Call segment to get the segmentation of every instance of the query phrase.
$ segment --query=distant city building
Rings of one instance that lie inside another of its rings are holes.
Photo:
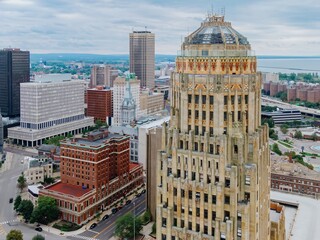
[[[262,82],[264,83],[275,82],[279,82],[279,75],[278,73],[264,72],[262,74]]]
[[[8,131],[8,137],[12,142],[26,146],[32,146],[30,147],[41,145],[45,140],[58,135],[76,134],[81,133],[84,129],[88,129],[90,126],[94,125],[93,118],[84,116],[84,86],[83,81],[66,79],[62,81],[60,80],[54,81],[22,83],[21,86],[21,115],[20,126],[11,128]]]
[[[129,47],[130,45],[130,72],[135,73],[140,81],[141,88],[147,88],[152,89],[155,85],[155,34],[148,31],[133,31],[133,33],[130,33],[130,42]]]
[[[20,115],[20,83],[30,82],[30,55],[29,51],[22,51],[19,49],[6,49],[0,50],[0,104],[1,114],[5,117],[14,117]]]
[[[104,65],[94,65],[91,70],[91,76],[90,83],[90,87],[93,88],[97,86],[102,86],[113,87],[113,83],[114,81],[118,76],[118,70],[111,67],[112,66]]]
[[[113,92],[113,125],[118,126],[119,126],[123,125],[122,116],[122,107],[125,96],[125,94],[127,87],[127,82],[129,82],[130,88],[131,96],[135,103],[135,119],[137,119],[141,116],[140,113],[140,82],[135,76],[131,74],[131,75],[126,78],[127,77],[119,77],[114,81]]]
[[[98,120],[104,123],[108,123],[108,125],[111,125],[111,118],[113,114],[112,89],[107,89],[101,86],[97,86],[96,88],[90,89],[87,90],[87,116],[92,117],[94,117],[95,122],[96,121]]]
[[[158,113],[164,110],[164,93],[158,92],[154,92],[148,90],[148,89],[146,90],[141,91],[140,98],[140,112],[144,114],[145,115],[149,115]]]
[[[41,182],[43,183],[45,178],[52,178],[53,176],[53,161],[50,159],[46,157],[38,157],[40,158],[31,159],[29,160],[28,167],[24,174],[26,178],[28,185],[31,185],[36,184]]]
[[[261,115],[262,118],[267,118],[267,119],[271,118],[274,122],[276,124],[282,124],[287,122],[300,121],[302,120],[301,112],[297,109],[283,109],[281,110],[280,110],[272,112],[262,112]]]
[[[154,92],[159,93],[163,93],[164,95],[164,100],[166,100],[170,99],[170,86],[168,85],[163,85],[159,86],[156,86],[154,90]]]
[[[3,151],[3,145],[4,137],[3,126],[3,122],[1,112],[0,110],[0,153],[4,152]]]
[[[61,212],[61,218],[66,221],[73,222],[80,225],[95,217],[102,210],[109,208],[112,203],[127,195],[137,187],[143,184],[143,176],[142,165],[129,162],[129,137],[124,135],[112,134],[105,129],[99,131],[91,132],[84,138],[75,139],[61,142],[61,161],[60,165],[61,173],[61,181],[46,188],[40,191],[39,195],[49,196],[55,198]],[[82,156],[86,156],[84,160]]]
[[[281,156],[271,155],[271,189],[285,192],[303,194],[310,195],[320,199],[320,174],[313,170],[311,170],[304,166],[299,163],[295,163],[286,156]]]
[[[294,85],[287,89],[287,100],[290,101],[297,101],[295,100],[305,101],[309,102],[316,103],[320,102],[320,86],[316,86]]]

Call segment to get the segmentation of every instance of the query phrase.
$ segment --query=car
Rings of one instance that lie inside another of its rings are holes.
[[[129,199],[126,203],[126,205],[128,205],[133,201],[130,200]]]
[[[13,203],[13,198],[10,198],[9,201],[9,203]]]
[[[104,220],[105,220],[109,218],[109,215],[107,214],[101,219]]]
[[[142,194],[146,193],[146,189],[143,189],[141,193]]]
[[[42,232],[42,228],[40,227],[36,227],[35,230],[39,232]]]
[[[93,223],[90,227],[90,229],[92,229],[96,227],[97,225],[97,223]]]
[[[117,208],[113,208],[112,210],[112,214],[114,214],[119,210]]]
[[[120,210],[124,207],[122,206],[120,206],[119,205],[118,210]]]
[[[138,193],[136,196],[137,198],[141,196],[141,193]]]

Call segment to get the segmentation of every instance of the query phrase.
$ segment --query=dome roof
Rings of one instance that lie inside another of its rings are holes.
[[[209,16],[201,25],[198,29],[186,38],[186,44],[215,44],[249,45],[247,38],[242,35],[232,28],[231,23],[227,22],[224,22],[224,16]]]

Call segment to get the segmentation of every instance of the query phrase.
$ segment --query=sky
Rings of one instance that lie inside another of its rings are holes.
[[[156,54],[176,54],[180,47],[182,38],[197,29],[205,18],[208,12],[220,13],[224,7],[226,21],[230,21],[235,29],[247,38],[257,55],[302,56],[320,56],[320,0],[217,0],[72,0],[0,0],[0,48],[13,47],[28,50],[32,53],[81,53],[104,54],[128,54],[129,48],[129,33],[133,30],[148,30],[156,34]]]

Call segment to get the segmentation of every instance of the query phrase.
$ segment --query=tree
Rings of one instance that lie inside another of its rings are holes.
[[[21,202],[21,200],[22,200],[20,195],[19,195],[15,198],[14,205],[14,210],[17,210]]]
[[[45,176],[44,179],[44,183],[49,184],[51,184],[55,182],[54,178]]]
[[[294,133],[294,138],[301,139],[303,138],[302,132],[298,130]]]
[[[23,240],[23,235],[21,231],[20,230],[16,230],[15,229],[11,230],[8,234],[7,233],[6,240]]]
[[[277,143],[274,143],[272,146],[271,150],[277,154],[281,156],[282,154],[282,152],[281,152]]]
[[[41,235],[38,234],[31,239],[33,240],[46,240],[44,239],[46,238]]]
[[[22,200],[17,210],[18,212],[22,214],[25,220],[29,221],[31,217],[34,207],[32,202],[29,200]]]
[[[135,236],[134,235],[138,234],[141,228],[141,220],[138,218],[134,217],[132,213],[128,213],[128,214],[122,216],[118,218],[116,222],[115,235],[121,238],[132,238]]]
[[[283,123],[280,127],[281,132],[284,134],[286,134],[288,131],[288,125],[284,124]]]
[[[26,186],[27,186],[27,182],[25,177],[23,172],[19,177],[17,181],[17,186],[20,190],[21,193]]]
[[[58,219],[59,217],[60,212],[56,204],[56,200],[53,198],[45,196],[40,196],[38,202],[38,206],[36,207],[32,213],[30,223],[38,222],[43,224],[47,224]]]

